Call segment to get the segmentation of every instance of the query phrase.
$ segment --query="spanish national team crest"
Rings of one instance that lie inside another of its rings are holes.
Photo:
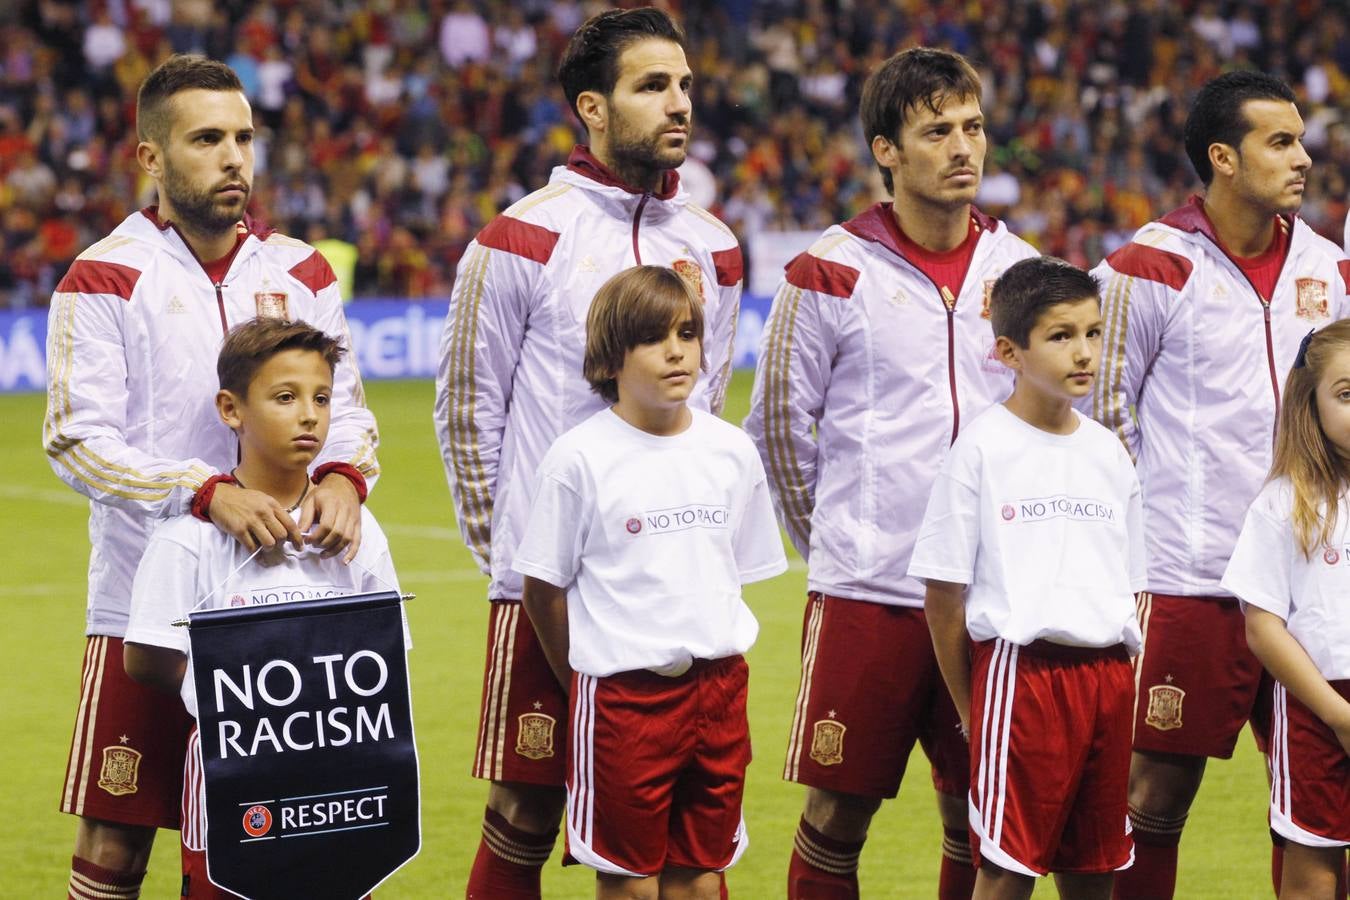
[[[831,719],[826,719],[815,722],[812,744],[809,755],[814,761],[823,766],[837,765],[843,762],[843,747],[844,737],[847,727],[838,721]]]
[[[274,318],[288,321],[287,293],[275,291],[262,291],[255,293],[256,315],[260,318]]]
[[[699,265],[691,260],[683,258],[675,260],[670,267],[681,277],[696,295],[702,304],[706,302],[704,293],[702,271]]]
[[[103,759],[98,783],[99,787],[114,796],[120,796],[137,793],[139,768],[142,757],[141,753],[128,747],[120,745],[112,745],[103,748]]]
[[[992,296],[992,292],[995,282],[993,279],[986,279],[983,284],[983,293],[981,314],[981,318],[988,320],[991,314],[990,308]]]
[[[1174,730],[1183,726],[1182,709],[1185,691],[1170,684],[1150,686],[1145,723],[1160,731]]]
[[[1318,279],[1308,278],[1300,278],[1296,280],[1297,316],[1306,320],[1321,320],[1329,317],[1328,290],[1326,282]]]
[[[553,738],[556,721],[554,717],[538,712],[533,712],[520,715],[516,752],[521,756],[535,760],[554,756],[554,743]]]

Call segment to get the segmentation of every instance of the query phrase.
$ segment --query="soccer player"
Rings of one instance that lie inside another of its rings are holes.
[[[691,129],[690,74],[680,29],[659,9],[601,12],[573,34],[560,64],[559,80],[591,143],[575,148],[566,166],[555,169],[548,185],[507,209],[478,233],[459,266],[441,346],[434,420],[461,533],[483,571],[491,576],[486,662],[474,776],[492,780],[478,854],[468,884],[469,897],[537,898],[541,868],[555,841],[564,801],[567,694],[553,677],[520,605],[522,578],[510,568],[528,510],[528,490],[540,461],[555,438],[605,405],[582,377],[585,325],[592,298],[608,277],[637,264],[669,266],[687,280],[703,305],[710,376],[694,385],[690,406],[719,412],[727,383],[742,274],[741,252],[729,228],[689,201],[674,170],[686,157]]]
[[[1108,900],[1115,870],[1130,864],[1132,849],[1126,818],[1133,693],[1132,657],[1142,643],[1132,595],[1142,588],[1145,574],[1140,486],[1129,456],[1110,432],[1074,409],[1071,402],[1090,393],[1102,348],[1102,324],[1097,285],[1088,273],[1052,257],[1019,261],[993,287],[991,315],[999,361],[1017,373],[1013,395],[974,418],[951,448],[933,489],[908,574],[928,580],[925,606],[939,665],[971,743],[969,823],[981,857],[976,893],[987,900],[1026,900],[1039,877],[1054,871],[1062,898]]]
[[[800,682],[784,777],[808,788],[789,866],[790,898],[856,898],[858,861],[871,820],[883,799],[896,796],[913,743],[920,740],[931,762],[944,833],[940,897],[968,898],[975,878],[966,828],[967,750],[951,700],[941,680],[924,616],[924,585],[905,574],[928,495],[942,459],[965,421],[1010,394],[1011,373],[995,359],[986,303],[994,280],[1009,266],[1036,251],[972,206],[987,150],[977,74],[962,57],[946,51],[915,47],[891,57],[867,79],[860,104],[864,132],[894,203],[880,203],[830,230],[789,265],[766,327],[747,426],[765,463],[782,525],[809,567]]]
[[[365,408],[358,373],[349,359],[336,369],[332,433],[313,473],[317,483],[302,502],[298,522],[268,493],[221,482],[218,474],[236,463],[238,442],[214,413],[215,374],[211,364],[230,324],[260,316],[305,319],[334,337],[346,336],[346,325],[332,270],[314,248],[263,228],[245,213],[253,179],[252,115],[240,83],[228,66],[199,57],[172,56],[148,76],[137,97],[138,163],[156,186],[159,204],[135,213],[73,263],[52,296],[48,341],[48,405],[42,438],[56,475],[91,500],[87,640],[81,694],[60,809],[80,816],[70,883],[70,897],[124,900],[138,895],[156,827],[177,828],[185,738],[190,722],[179,701],[129,681],[122,668],[122,646],[133,576],[154,520],[194,511],[249,548],[307,542],[350,559],[360,547],[360,502],[377,473],[375,420]]]
[[[179,695],[188,715],[198,715],[188,633],[172,624],[197,608],[220,608],[236,595],[257,606],[281,588],[293,597],[339,596],[377,590],[399,590],[386,539],[370,511],[360,508],[362,544],[349,564],[315,547],[302,547],[298,553],[280,543],[250,562],[253,553],[227,533],[188,514],[164,522],[152,533],[135,575],[123,650],[126,672],[135,681]],[[217,364],[220,389],[214,400],[220,420],[238,437],[239,461],[225,481],[268,494],[291,518],[299,518],[301,505],[312,489],[307,469],[322,450],[331,428],[334,373],[344,352],[339,340],[300,321],[260,318],[233,328],[222,346]],[[194,727],[185,745],[187,755],[182,796],[182,897],[215,899],[237,896],[212,884],[207,877],[205,847],[205,795],[199,738]]]
[[[1147,226],[1093,271],[1103,286],[1106,349],[1090,408],[1093,416],[1118,434],[1136,462],[1143,487],[1149,588],[1138,599],[1145,644],[1137,664],[1137,698],[1129,797],[1137,863],[1116,880],[1117,898],[1170,898],[1174,890],[1180,837],[1209,757],[1230,758],[1242,726],[1254,713],[1263,670],[1245,641],[1243,613],[1220,581],[1248,506],[1257,495],[1269,469],[1282,380],[1306,331],[1350,312],[1346,302],[1348,266],[1337,246],[1315,234],[1297,215],[1311,161],[1302,144],[1304,126],[1289,86],[1262,72],[1238,71],[1216,77],[1198,92],[1184,129],[1185,150],[1205,187],[1204,194]],[[1260,716],[1253,722],[1260,741],[1263,730]]]
[[[686,404],[702,370],[702,305],[683,277],[669,269],[647,265],[616,274],[597,293],[589,314],[584,372],[597,394],[610,404],[558,439],[541,462],[531,509],[512,567],[525,578],[523,603],[554,674],[570,691],[567,840],[568,854],[596,870],[598,898],[719,897],[722,871],[734,864],[748,844],[741,808],[750,744],[746,710],[748,671],[743,655],[754,642],[759,626],[741,596],[741,584],[771,577],[787,569],[762,465],[744,432]]]

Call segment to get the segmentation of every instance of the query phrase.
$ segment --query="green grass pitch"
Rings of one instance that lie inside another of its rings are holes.
[[[6,613],[5,646],[0,668],[0,898],[60,897],[68,874],[75,820],[55,812],[77,699],[88,549],[85,503],[51,474],[40,449],[41,395],[0,396],[0,457],[6,465],[0,488],[8,539],[0,545],[0,592]],[[429,382],[373,382],[366,386],[382,432],[382,477],[369,502],[389,537],[404,588],[418,595],[408,608],[416,646],[410,657],[417,733],[422,772],[423,846],[420,854],[378,892],[386,898],[461,897],[477,842],[487,786],[469,777],[485,642],[484,578],[479,575],[459,540],[431,424],[433,388]],[[800,809],[802,789],[780,779],[787,727],[796,690],[805,574],[796,557],[791,572],[746,591],[763,629],[751,656],[750,712],[756,757],[749,771],[745,809],[752,846],[727,878],[733,895],[750,898],[783,897],[788,854]],[[1212,763],[1183,840],[1179,898],[1270,897],[1263,764],[1245,735],[1235,760]],[[873,826],[860,871],[863,895],[872,898],[934,897],[941,839],[925,760],[916,754],[899,798],[884,805]],[[177,834],[165,833],[157,842],[144,895],[150,899],[178,896]],[[594,896],[590,870],[559,867],[556,857],[544,871],[544,895],[552,899]],[[748,404],[750,377],[738,372],[728,403],[727,418],[740,422]],[[1054,896],[1053,886],[1043,882],[1036,896]]]

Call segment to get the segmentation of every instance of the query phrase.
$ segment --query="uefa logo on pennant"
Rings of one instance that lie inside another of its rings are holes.
[[[265,806],[259,805],[250,806],[245,812],[242,821],[243,828],[250,837],[257,838],[265,836],[271,829],[273,818],[271,812]]]
[[[1015,518],[1016,513],[1014,507],[1010,504],[1004,504],[1001,509],[1001,513],[1003,520],[1010,521]]]
[[[1337,550],[1331,547],[1327,547],[1324,552],[1323,558],[1326,564],[1331,565],[1336,565],[1340,559],[1340,555]]]
[[[638,534],[642,528],[642,524],[639,518],[635,517],[627,519],[626,526],[626,530],[631,534]]]

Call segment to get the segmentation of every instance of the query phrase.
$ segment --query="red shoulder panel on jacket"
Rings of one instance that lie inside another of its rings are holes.
[[[55,289],[59,293],[113,294],[125,300],[130,300],[132,292],[141,274],[139,270],[123,265],[105,261],[76,259]]]
[[[786,278],[789,284],[804,290],[811,290],[846,299],[851,296],[860,274],[859,270],[840,263],[828,261],[804,252],[793,259],[786,268]]]
[[[1350,260],[1341,260],[1337,263],[1345,288],[1346,295],[1350,295]]]
[[[530,259],[541,264],[547,263],[559,238],[559,234],[541,226],[536,225],[505,215],[499,215],[486,225],[476,237],[480,245]]]
[[[743,256],[738,245],[722,251],[714,251],[712,255],[716,272],[717,283],[721,286],[734,286],[742,280],[744,272]]]
[[[312,293],[316,294],[336,281],[336,277],[328,261],[316,250],[307,258],[290,269],[288,273],[308,288]]]
[[[1122,274],[1165,284],[1175,290],[1181,290],[1188,279],[1193,267],[1189,260],[1178,254],[1131,242],[1110,255],[1107,260],[1114,270]]]

